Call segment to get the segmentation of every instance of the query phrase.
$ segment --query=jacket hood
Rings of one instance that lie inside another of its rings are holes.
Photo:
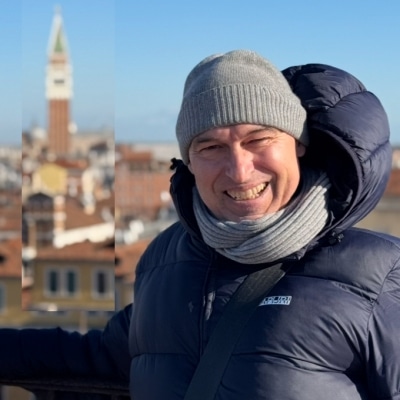
[[[366,89],[358,79],[343,70],[325,64],[306,64],[308,65],[290,67],[282,71],[294,92],[300,99],[307,112],[307,126],[311,144],[307,148],[305,156],[300,159],[301,164],[326,171],[332,183],[329,206],[330,216],[330,224],[323,233],[334,230],[335,234],[357,223],[374,208],[382,196],[389,178],[391,167],[392,151],[389,140],[390,131],[386,113],[377,97]],[[194,184],[194,177],[180,160],[173,160],[172,169],[177,169],[171,180],[171,194],[182,223],[192,233],[199,233],[192,207],[192,188]]]
[[[333,224],[329,227],[337,232],[354,225],[366,216],[376,206],[384,192],[391,172],[392,152],[389,140],[390,132],[387,115],[379,100],[373,93],[369,92],[359,80],[347,72],[331,66],[322,64],[308,64],[287,68],[283,72],[294,92],[300,99],[307,112],[307,125],[310,137],[310,145],[307,149],[305,157],[300,161],[315,167],[319,167],[327,172],[332,184],[330,207]]]

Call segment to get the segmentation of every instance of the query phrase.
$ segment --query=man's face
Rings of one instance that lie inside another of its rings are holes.
[[[248,124],[240,124],[232,126],[211,129],[194,138],[189,149],[189,169],[195,177],[196,185],[202,199],[211,212],[219,219],[238,222],[242,220],[253,220],[282,209],[289,203],[299,184],[300,176],[298,158],[305,153],[305,148],[290,135],[275,128]]]

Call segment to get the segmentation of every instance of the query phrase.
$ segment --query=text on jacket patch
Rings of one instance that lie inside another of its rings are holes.
[[[292,297],[293,296],[272,296],[270,297],[266,297],[260,304],[260,306],[271,305],[289,305],[291,301]]]

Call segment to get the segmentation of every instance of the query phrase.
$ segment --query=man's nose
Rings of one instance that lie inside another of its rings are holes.
[[[230,178],[235,182],[240,183],[246,182],[249,178],[254,168],[253,163],[253,155],[249,152],[242,148],[237,149],[232,149],[229,153],[226,165],[226,175]]]

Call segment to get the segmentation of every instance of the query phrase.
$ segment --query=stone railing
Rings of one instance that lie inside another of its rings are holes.
[[[7,386],[20,387],[34,394],[37,400],[130,400],[129,393],[128,384],[123,382],[110,382],[97,380],[57,379],[39,379],[7,380],[0,379],[0,385]]]

